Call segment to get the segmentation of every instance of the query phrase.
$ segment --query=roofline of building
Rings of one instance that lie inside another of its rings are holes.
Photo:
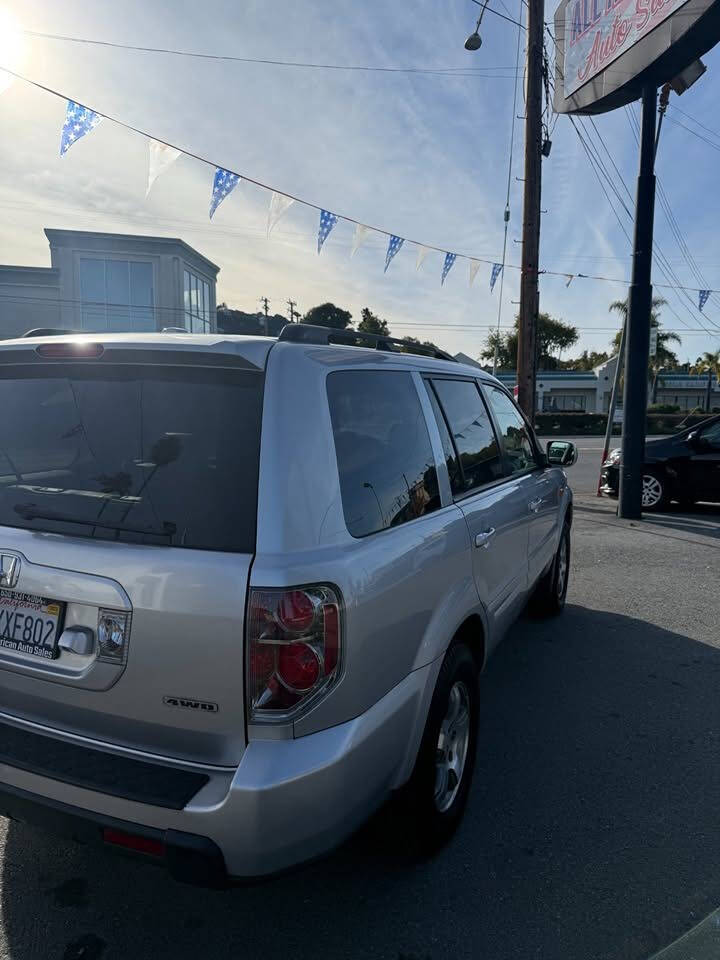
[[[0,264],[0,283],[22,285],[29,283],[40,284],[48,286],[58,286],[60,273],[57,268],[32,266]]]
[[[167,244],[178,245],[193,258],[201,262],[217,275],[221,268],[180,238],[149,235],[137,235],[121,233],[111,233],[99,231],[81,231],[69,229],[45,228],[44,232],[50,244],[65,245],[63,241],[70,240],[75,241],[84,239],[89,240],[105,240],[121,242],[138,241],[153,244],[160,246]]]

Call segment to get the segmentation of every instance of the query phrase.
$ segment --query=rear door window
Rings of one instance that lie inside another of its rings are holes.
[[[403,524],[437,510],[440,506],[436,467],[424,414],[412,376],[408,373],[388,371],[337,371],[327,377],[327,388],[345,520],[351,536],[360,537]]]
[[[503,467],[500,449],[493,425],[477,385],[474,381],[447,379],[432,379],[432,388],[436,393],[444,416],[439,416],[438,425],[446,448],[449,439],[456,452],[459,469],[452,469],[448,462],[452,491],[455,496],[461,496],[502,478]]]
[[[485,389],[492,409],[499,427],[501,440],[509,473],[513,474],[525,472],[534,468],[538,465],[527,425],[518,409],[508,395],[501,389],[487,385]]]
[[[226,369],[102,363],[8,366],[0,372],[0,408],[6,412],[0,420],[0,525],[128,542],[247,553],[254,552],[263,376],[259,373]]]

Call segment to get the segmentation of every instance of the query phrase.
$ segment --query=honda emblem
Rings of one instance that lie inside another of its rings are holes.
[[[18,582],[20,570],[20,560],[17,556],[6,554],[0,554],[0,588],[14,588]]]

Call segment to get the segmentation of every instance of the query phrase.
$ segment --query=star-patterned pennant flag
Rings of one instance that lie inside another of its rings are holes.
[[[320,218],[318,236],[318,254],[320,254],[323,245],[329,234],[337,223],[338,217],[328,211],[322,210],[320,214]]]
[[[362,224],[357,223],[355,228],[350,257],[352,258],[365,241],[370,230],[370,228]]]
[[[386,272],[392,260],[398,253],[404,243],[404,239],[394,235],[391,235],[388,245],[384,270]]]
[[[472,286],[478,271],[481,265],[481,261],[473,260],[471,258],[469,269],[469,286]]]
[[[213,184],[213,189],[209,211],[209,215],[211,219],[220,204],[237,185],[240,181],[240,176],[237,174],[222,168],[216,167]]]
[[[73,143],[94,129],[101,121],[101,116],[95,112],[81,105],[69,100],[67,105],[65,122],[62,129],[60,151],[61,157],[66,153]]]
[[[447,276],[455,262],[457,254],[451,253],[446,253],[442,272],[441,281],[441,286],[444,285],[445,280]]]
[[[269,237],[271,231],[280,219],[294,202],[294,199],[280,193],[273,192],[271,198],[268,218],[267,235]]]
[[[182,152],[164,143],[151,139],[149,140],[149,164],[148,181],[146,193],[147,197],[153,184],[159,175],[163,173],[180,157]]]
[[[699,309],[701,313],[710,295],[711,291],[709,290],[699,290]]]
[[[574,274],[567,274],[566,277],[566,288],[568,288],[572,282],[574,278]]]
[[[490,291],[492,292],[497,279],[503,269],[503,265],[495,262],[492,266],[490,282]]]
[[[418,244],[417,247],[418,249],[416,263],[416,271],[420,271],[419,270],[430,251],[428,247]]]

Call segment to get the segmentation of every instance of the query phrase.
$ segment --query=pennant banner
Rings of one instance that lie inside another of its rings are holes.
[[[328,236],[338,221],[338,217],[328,211],[322,210],[320,214],[320,219],[318,235],[318,254],[320,254],[323,245]]]
[[[699,309],[701,313],[710,295],[711,290],[699,290]]]
[[[9,74],[5,71],[0,69],[0,94],[2,93],[10,87],[12,83],[14,78]]]
[[[567,279],[566,280],[566,288],[569,287],[572,282],[574,278],[574,275],[570,274],[566,275]]]
[[[494,263],[492,267],[490,282],[490,291],[492,292],[497,279],[503,269],[503,265],[498,263]]]
[[[364,225],[358,223],[355,228],[350,257],[352,258],[365,241],[370,230],[370,228]]]
[[[404,239],[394,235],[391,235],[388,245],[384,270],[386,273],[392,259],[397,255],[404,243]]]
[[[209,211],[209,217],[212,218],[216,210],[229,193],[235,188],[240,181],[240,176],[230,171],[217,167],[215,171],[211,201]]]
[[[472,286],[481,265],[481,261],[473,260],[471,258],[469,269],[469,286]]]
[[[102,119],[100,115],[73,101],[68,101],[67,105],[65,122],[62,129],[60,151],[61,157],[66,153],[73,143],[94,129]]]
[[[448,274],[452,268],[455,262],[457,254],[452,253],[446,253],[441,279],[441,286],[444,285],[445,280]]]
[[[271,198],[268,218],[267,233],[268,238],[272,230],[277,223],[295,201],[291,198],[281,193],[273,192]]]
[[[416,271],[418,271],[423,263],[425,259],[430,252],[430,248],[423,245],[418,244],[417,247]]]
[[[149,164],[148,181],[146,193],[146,199],[149,194],[151,188],[158,176],[165,172],[183,153],[179,150],[158,141],[151,139],[149,142]]]

